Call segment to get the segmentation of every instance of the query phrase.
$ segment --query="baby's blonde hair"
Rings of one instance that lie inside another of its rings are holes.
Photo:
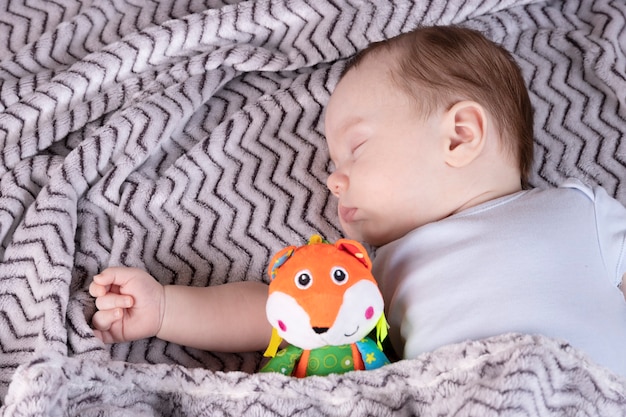
[[[462,100],[470,100],[482,105],[492,117],[502,139],[502,144],[518,162],[523,187],[528,188],[528,179],[533,160],[533,114],[528,92],[520,70],[510,53],[475,30],[456,26],[434,26],[418,28],[385,41],[374,43],[354,57],[348,64],[344,73],[357,66],[367,58],[382,51],[389,52],[388,58],[395,58],[395,62],[390,66],[390,76],[393,82],[415,99],[416,108],[425,117],[442,108],[448,108]]]

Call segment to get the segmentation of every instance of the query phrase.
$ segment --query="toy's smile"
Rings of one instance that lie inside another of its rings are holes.
[[[345,337],[351,337],[356,334],[359,330],[359,326],[357,326],[355,330],[355,331],[350,334],[344,334]]]

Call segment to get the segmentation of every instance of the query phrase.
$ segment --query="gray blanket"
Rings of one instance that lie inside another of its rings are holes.
[[[5,416],[68,415],[456,415],[461,416],[626,415],[626,380],[602,369],[566,343],[540,336],[512,334],[450,346],[373,371],[318,378],[294,379],[275,374],[255,374],[261,359],[259,353],[235,354],[204,352],[153,339],[107,346],[94,337],[88,322],[96,307],[87,290],[92,275],[109,265],[142,266],[163,283],[203,286],[243,280],[262,280],[269,256],[286,245],[304,243],[310,234],[321,233],[332,241],[340,237],[335,204],[325,187],[329,161],[323,138],[323,109],[346,60],[370,42],[388,38],[422,24],[463,24],[479,29],[514,53],[528,82],[536,115],[536,162],[531,180],[534,186],[551,186],[571,176],[602,186],[626,204],[626,102],[626,6],[622,0],[520,1],[479,0],[383,1],[267,0],[254,1],[0,0],[0,410]]]

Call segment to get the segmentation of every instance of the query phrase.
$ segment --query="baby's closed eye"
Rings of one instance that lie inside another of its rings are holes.
[[[361,152],[365,143],[366,142],[362,142],[362,143],[352,149],[352,155],[354,156],[358,156]]]
[[[351,154],[353,158],[357,157],[362,153],[364,146],[367,141],[364,139],[360,139],[353,142],[351,148]]]

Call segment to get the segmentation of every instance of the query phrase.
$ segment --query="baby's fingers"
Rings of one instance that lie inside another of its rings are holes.
[[[99,297],[103,296],[108,292],[110,287],[108,286],[101,285],[95,282],[91,282],[89,286],[89,294],[93,297]]]
[[[113,337],[109,332],[97,330],[98,329],[94,329],[93,331],[95,336],[103,342],[107,344],[111,344],[116,342]]]
[[[92,319],[92,324],[94,335],[99,339],[105,343],[109,343],[124,342],[123,334],[120,332],[121,326],[121,322],[123,319],[124,311],[120,308],[115,308],[117,309],[99,311],[95,313]]]
[[[92,319],[92,324],[95,329],[101,332],[105,332],[109,331],[112,325],[123,317],[123,310],[120,308],[116,308],[114,309],[97,311],[94,315]],[[98,336],[98,333],[95,334]]]
[[[108,293],[105,295],[96,297],[96,307],[102,311],[106,310],[110,310],[122,308],[128,308],[132,307],[133,303],[133,298],[128,295],[123,295],[112,293]]]

